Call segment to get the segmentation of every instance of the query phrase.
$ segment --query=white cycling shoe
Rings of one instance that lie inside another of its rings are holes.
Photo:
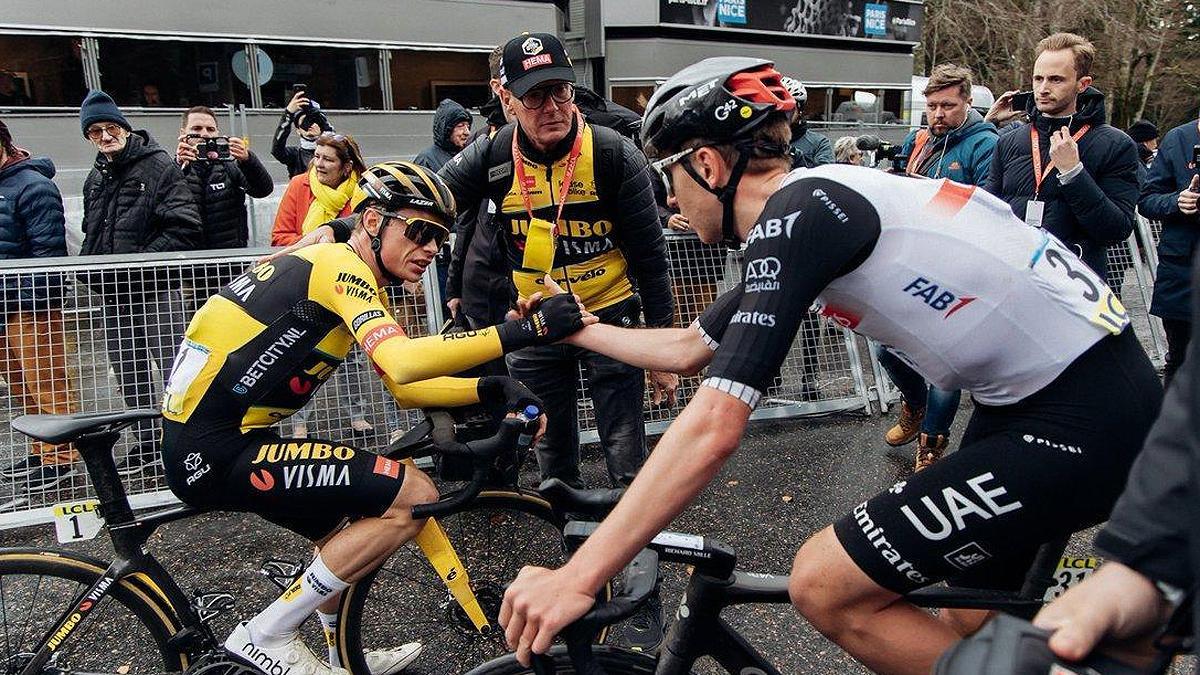
[[[412,642],[393,649],[364,651],[364,657],[371,675],[395,675],[414,662],[419,656],[423,648],[422,644],[418,642]]]
[[[266,647],[254,644],[245,622],[238,624],[224,643],[224,648],[229,655],[235,659],[260,670],[267,675],[350,675],[344,668],[332,667],[316,656],[301,639],[298,633],[287,642],[275,647]]]

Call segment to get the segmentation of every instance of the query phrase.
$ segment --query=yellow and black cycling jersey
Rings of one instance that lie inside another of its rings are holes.
[[[395,398],[405,407],[456,406],[479,402],[476,378],[439,377],[503,355],[499,336],[494,328],[450,335],[409,338],[390,313],[386,293],[379,288],[370,269],[348,244],[319,244],[253,267],[209,299],[192,318],[168,379],[162,407],[168,421],[218,427],[235,425],[243,431],[269,426],[291,415],[306,403],[339,366],[357,341]]]
[[[486,197],[496,204],[497,228],[517,292],[524,298],[541,289],[539,272],[521,269],[531,220],[521,189],[522,174],[534,218],[557,222],[551,275],[561,286],[578,295],[587,308],[598,311],[640,293],[648,326],[671,326],[674,310],[665,244],[645,158],[632,142],[608,128],[584,123],[579,157],[558,218],[563,184],[576,131],[575,126],[558,146],[545,153],[535,150],[515,124],[502,128],[489,138],[481,138],[461,152],[439,172],[450,187],[458,204],[477,204]],[[524,170],[515,170],[512,148],[513,134],[517,133]],[[459,236],[473,236],[473,229]]]

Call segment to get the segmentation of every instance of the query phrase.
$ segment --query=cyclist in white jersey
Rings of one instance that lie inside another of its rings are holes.
[[[887,344],[935,386],[971,391],[976,407],[957,453],[856,506],[801,547],[792,566],[792,603],[822,632],[877,673],[928,673],[940,652],[985,618],[979,613],[946,610],[937,618],[904,601],[903,593],[939,581],[984,588],[1018,588],[1040,544],[1105,520],[1158,408],[1162,389],[1113,292],[1057,239],[1016,219],[1004,203],[970,186],[943,180],[915,180],[863,168],[834,166],[788,173],[786,115],[795,105],[770,61],[728,57],[705,60],[679,72],[659,88],[646,109],[642,138],[686,217],[705,243],[746,244],[744,281],[716,301],[691,328],[638,331],[595,324],[568,341],[648,369],[694,372],[711,362],[704,384],[671,426],[616,509],[562,569],[525,568],[507,592],[500,619],[520,660],[547,649],[556,632],[590,608],[596,591],[696,497],[737,447],[749,416],[792,347],[800,321],[815,300],[823,316]]]

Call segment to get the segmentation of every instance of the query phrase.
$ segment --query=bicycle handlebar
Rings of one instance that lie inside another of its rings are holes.
[[[537,428],[540,411],[530,405],[518,416],[502,420],[498,432],[491,437],[466,443],[446,442],[437,444],[435,451],[445,455],[467,457],[472,461],[472,478],[465,487],[433,503],[414,505],[411,512],[414,519],[438,518],[456,512],[478,495],[485,485],[490,475],[492,461],[503,452],[514,450],[518,445],[530,443]]]
[[[592,651],[592,645],[599,631],[607,626],[631,617],[654,590],[657,584],[659,556],[655,550],[648,548],[642,550],[625,569],[625,589],[619,594],[604,602],[598,602],[587,613],[564,629],[562,633],[574,671],[581,675],[605,675],[606,671],[600,665]],[[535,675],[554,675],[557,671],[552,657],[542,654],[534,654],[532,662]]]

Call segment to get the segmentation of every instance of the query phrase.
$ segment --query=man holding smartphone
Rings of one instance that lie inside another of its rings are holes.
[[[1044,228],[1075,252],[1103,280],[1107,280],[1107,245],[1125,240],[1133,230],[1138,191],[1136,144],[1122,131],[1106,124],[1104,95],[1092,86],[1091,67],[1096,55],[1093,43],[1073,33],[1057,33],[1043,39],[1037,47],[1032,79],[1033,93],[1025,110],[1031,121],[1000,136],[993,154],[992,166],[982,187],[1007,202],[1015,214],[1033,227]],[[989,112],[989,120],[1012,111],[1024,97],[1006,93]]]
[[[1168,345],[1165,368],[1165,382],[1168,386],[1182,363],[1190,341],[1192,325],[1190,272],[1200,232],[1200,120],[1193,119],[1167,132],[1142,187],[1137,207],[1145,218],[1161,221],[1163,226],[1159,246],[1159,263],[1150,311],[1162,319]]]
[[[250,245],[245,200],[247,194],[256,198],[267,197],[273,190],[273,180],[260,160],[251,152],[242,138],[222,136],[215,113],[207,107],[197,106],[184,112],[176,152],[176,161],[180,166],[195,200],[201,218],[201,236],[196,248],[205,249],[243,248]],[[217,291],[228,279],[207,277],[193,280],[197,305]]]

